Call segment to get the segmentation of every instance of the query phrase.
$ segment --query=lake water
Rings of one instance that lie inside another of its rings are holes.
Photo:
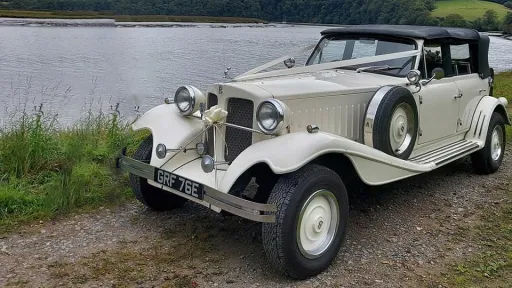
[[[69,27],[18,27],[10,26],[0,27],[0,99],[1,103],[0,118],[6,118],[25,106],[28,111],[41,103],[45,104],[44,110],[59,114],[59,121],[66,123],[74,121],[90,106],[108,113],[110,106],[119,102],[122,115],[134,115],[134,107],[139,105],[141,113],[163,102],[163,97],[172,96],[178,86],[188,84],[204,89],[211,83],[225,81],[223,71],[229,66],[233,75],[240,74],[254,67],[316,42],[326,27],[277,25],[272,26],[242,27],[212,28],[207,24],[183,28]],[[491,37],[490,64],[498,71],[512,69],[512,41]]]

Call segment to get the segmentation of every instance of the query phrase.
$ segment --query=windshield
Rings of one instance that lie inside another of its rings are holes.
[[[408,51],[412,51],[416,50],[416,46],[414,42],[408,42],[404,41],[363,37],[333,36],[324,37],[311,55],[306,65],[312,65],[351,59],[357,59]],[[362,64],[340,67],[344,69],[354,69],[372,66],[390,66],[382,70],[364,70],[370,72],[387,74],[401,76],[405,76],[410,70],[414,68],[416,57],[408,57],[378,61],[371,61],[370,57],[367,62]]]

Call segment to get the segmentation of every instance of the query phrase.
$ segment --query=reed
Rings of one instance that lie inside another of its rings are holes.
[[[46,116],[42,103],[35,112],[24,112],[14,121],[10,121],[8,125],[0,130],[0,234],[10,230],[16,226],[29,221],[47,219],[78,210],[121,203],[131,197],[128,184],[127,176],[116,171],[114,160],[123,147],[129,147],[131,152],[137,146],[144,133],[133,133],[129,128],[128,122],[122,119],[117,107],[108,113],[88,111],[77,123],[70,127],[61,127],[55,116]]]

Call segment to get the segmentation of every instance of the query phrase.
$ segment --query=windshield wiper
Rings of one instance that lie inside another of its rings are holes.
[[[403,67],[397,66],[382,65],[380,66],[371,66],[358,68],[355,73],[359,73],[365,71],[374,71],[389,70],[393,70],[400,69]]]

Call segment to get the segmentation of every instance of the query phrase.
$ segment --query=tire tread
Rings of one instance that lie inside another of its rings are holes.
[[[287,243],[284,243],[284,231],[287,231],[283,225],[288,209],[295,191],[311,174],[315,174],[323,171],[327,171],[338,178],[341,183],[341,180],[338,175],[331,170],[323,166],[315,164],[309,164],[295,172],[283,175],[279,178],[270,195],[267,203],[277,204],[276,223],[266,223],[262,224],[263,243],[264,250],[270,263],[277,269],[283,273],[295,279],[304,279],[307,277],[315,275],[317,273],[309,273],[302,271],[298,271],[286,263],[286,258],[284,248]]]

